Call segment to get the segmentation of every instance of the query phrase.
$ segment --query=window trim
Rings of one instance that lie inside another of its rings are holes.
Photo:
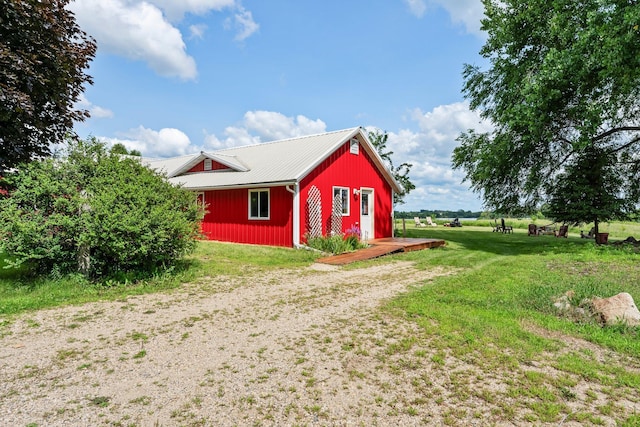
[[[347,202],[346,210],[345,212],[345,207],[343,203],[343,207],[342,216],[350,216],[350,208],[351,204],[350,195],[350,189],[349,187],[337,186],[333,186],[332,189],[332,206],[336,196],[336,190],[340,190],[340,194],[342,198],[343,202],[345,199]],[[346,197],[342,197],[343,191],[346,192]]]
[[[253,189],[248,189],[248,220],[270,220],[271,201],[270,192],[270,188],[257,188]],[[260,198],[259,194],[266,192],[267,194],[267,217],[260,216]],[[252,216],[251,197],[253,193],[258,193],[258,216]]]

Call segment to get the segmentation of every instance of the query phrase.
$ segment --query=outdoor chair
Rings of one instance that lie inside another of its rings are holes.
[[[557,232],[556,231],[555,237],[561,237],[568,238],[568,225],[562,225]]]
[[[433,222],[431,217],[427,215],[426,220],[427,225],[435,227],[438,225],[434,222]]]
[[[494,219],[494,222],[492,232],[502,232],[502,226],[498,223],[497,219]]]
[[[538,227],[534,224],[529,224],[528,227],[528,236],[535,235],[533,236],[538,236]]]
[[[580,234],[581,238],[584,238],[591,239],[595,238],[595,227],[592,227],[587,234],[584,234],[584,233],[581,229]]]
[[[419,217],[414,217],[415,225],[417,227],[426,227],[426,224],[422,223]]]
[[[504,218],[502,218],[501,221],[501,225],[502,233],[507,233],[511,234],[513,230],[513,227],[511,226],[507,226],[506,227]]]

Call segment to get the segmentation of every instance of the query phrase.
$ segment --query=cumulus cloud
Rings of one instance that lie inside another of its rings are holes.
[[[134,60],[144,61],[152,69],[161,76],[192,80],[197,77],[197,67],[194,58],[187,53],[187,48],[181,32],[174,24],[181,21],[186,13],[200,15],[212,11],[221,11],[227,9],[233,14],[233,19],[228,21],[236,32],[236,40],[243,41],[259,30],[259,26],[254,20],[251,12],[242,7],[237,0],[73,0],[67,7],[74,13],[81,28],[97,40],[99,50],[122,56]],[[188,27],[190,38],[202,38],[206,27],[200,23]]]
[[[237,0],[146,0],[150,3],[153,3],[164,11],[168,19],[173,22],[180,21],[186,13],[202,15],[210,11],[220,11],[226,8],[231,8],[235,6]]]
[[[89,111],[91,118],[112,118],[114,114],[111,110],[95,105],[87,99],[84,94],[80,94],[78,101],[75,105],[75,108],[81,109]]]
[[[430,0],[434,3],[439,5],[449,12],[453,23],[463,25],[469,33],[479,35],[483,34],[480,28],[481,26],[481,20],[484,16],[484,7],[481,0]],[[416,2],[420,0],[412,0]]]
[[[437,209],[480,209],[480,202],[469,190],[468,185],[460,183],[464,176],[464,171],[454,171],[451,166],[451,158],[453,150],[458,144],[456,139],[460,133],[472,128],[480,132],[491,131],[490,124],[482,120],[477,113],[470,110],[467,103],[461,102],[438,106],[427,112],[415,108],[410,115],[412,122],[417,125],[418,130],[402,129],[396,132],[389,132],[387,148],[394,152],[392,157],[395,165],[407,162],[413,165],[409,177],[416,187],[405,199],[406,204],[398,208],[404,210]]]
[[[128,150],[139,150],[144,157],[159,158],[163,158],[183,155],[192,153],[195,151],[188,136],[183,132],[174,128],[164,128],[157,131],[140,126],[121,134],[118,138],[100,138],[111,146],[117,143],[123,144]]]
[[[84,30],[96,38],[100,49],[135,60],[141,60],[147,63],[154,71],[163,76],[171,77],[176,76],[186,80],[195,78],[197,74],[196,64],[194,59],[186,53],[186,47],[179,30],[170,24],[165,18],[161,10],[155,5],[145,2],[130,2],[122,0],[77,0],[69,4],[69,8],[76,14],[77,21]]]
[[[224,137],[221,139],[213,135],[205,135],[205,147],[210,147],[210,149],[218,149],[259,143],[269,141],[284,139],[314,134],[321,133],[326,131],[326,125],[321,119],[313,120],[301,115],[294,117],[289,117],[278,112],[260,111],[249,111],[245,113],[243,122],[240,126],[234,127],[227,127],[224,132]]]

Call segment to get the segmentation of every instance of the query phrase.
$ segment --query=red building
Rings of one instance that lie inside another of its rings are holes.
[[[393,193],[401,189],[360,127],[345,130],[211,152],[160,160],[145,159],[152,168],[165,171],[170,181],[196,192],[207,210],[202,225],[202,231],[211,240],[293,247],[304,243],[308,235],[323,235],[359,231],[363,240],[393,236]]]

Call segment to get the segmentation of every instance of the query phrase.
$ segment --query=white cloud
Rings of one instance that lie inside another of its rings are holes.
[[[193,39],[193,38],[202,39],[207,28],[208,27],[204,24],[198,24],[194,25],[191,25],[189,28],[190,34],[190,38]]]
[[[416,187],[405,199],[406,204],[397,207],[401,210],[439,209],[466,209],[478,210],[482,205],[475,195],[469,192],[468,185],[461,183],[465,172],[452,169],[451,158],[453,150],[458,144],[456,140],[460,133],[472,128],[480,132],[491,131],[491,126],[480,118],[478,114],[470,110],[467,103],[460,102],[451,104],[438,106],[427,112],[415,108],[411,113],[411,119],[417,124],[418,130],[402,129],[397,132],[389,132],[387,148],[393,151],[392,159],[395,166],[407,161],[413,165],[409,177]]]
[[[245,10],[242,6],[238,6],[238,10],[234,15],[233,20],[229,17],[225,22],[225,28],[228,29],[234,28],[237,32],[235,38],[236,41],[243,41],[259,30],[259,25],[253,19],[252,12]]]
[[[167,77],[176,77],[186,80],[191,80],[197,78],[197,67],[194,58],[188,54],[183,35],[173,23],[180,22],[186,13],[201,15],[211,11],[221,11],[228,8],[233,15],[233,21],[229,20],[236,32],[236,40],[243,41],[259,30],[259,25],[254,20],[251,12],[242,7],[237,0],[75,0],[67,6],[74,13],[81,28],[97,40],[99,50],[123,56],[129,59],[143,61],[158,74]],[[190,25],[188,37],[202,39],[206,26],[202,24]]]
[[[205,134],[205,147],[209,147],[212,149],[218,149],[259,143],[269,141],[284,139],[326,132],[326,125],[321,119],[313,120],[301,115],[294,117],[288,117],[278,112],[266,111],[248,111],[244,116],[243,125],[236,127],[227,127],[224,132],[224,138],[220,139],[214,135]]]
[[[178,156],[192,153],[196,151],[192,146],[188,136],[180,130],[173,128],[164,128],[157,131],[140,126],[123,133],[120,138],[100,138],[110,145],[120,143],[130,150],[139,150],[144,157],[156,157],[160,158]]]
[[[78,101],[75,105],[75,108],[83,109],[89,111],[91,118],[112,118],[114,115],[112,111],[106,108],[95,105],[87,99],[83,92],[79,97]]]
[[[195,60],[186,53],[186,47],[179,30],[170,24],[165,18],[161,10],[155,5],[145,2],[131,2],[124,0],[76,0],[68,6],[76,15],[77,21],[84,30],[96,38],[100,49],[135,60],[144,60],[154,71],[163,76],[176,76],[186,80],[195,78],[197,74]]]
[[[467,32],[478,35],[484,35],[480,28],[481,26],[481,20],[484,16],[484,7],[481,0],[429,0],[432,2],[439,5],[449,12],[453,23],[457,24],[461,24],[466,28]],[[420,2],[420,0],[407,0],[405,1]]]
[[[412,14],[419,18],[421,18],[424,14],[426,10],[426,5],[425,0],[404,0],[405,2],[408,6]]]
[[[235,6],[237,0],[148,0],[149,3],[153,3],[164,11],[167,18],[173,22],[180,21],[186,13],[202,15],[210,11],[220,11],[226,8],[231,8]]]
[[[294,117],[288,117],[278,112],[264,111],[250,111],[245,113],[244,120],[246,127],[256,132],[266,140],[277,140],[325,132],[326,128],[326,124],[320,119],[312,120],[302,115]]]

